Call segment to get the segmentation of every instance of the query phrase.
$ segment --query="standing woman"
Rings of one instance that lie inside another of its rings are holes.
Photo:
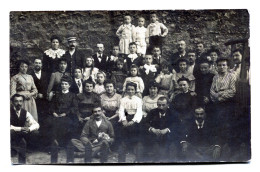
[[[21,60],[19,63],[18,68],[19,66],[19,73],[12,77],[11,80],[11,97],[15,94],[19,94],[25,96],[25,100],[23,103],[23,108],[29,112],[38,123],[38,118],[37,109],[36,105],[35,100],[36,97],[38,92],[36,87],[32,76],[27,74],[28,67],[30,63],[24,60]]]
[[[65,50],[59,48],[60,46],[61,40],[58,36],[54,35],[53,35],[50,40],[51,40],[51,48],[45,51],[43,55],[43,66],[42,70],[48,73],[50,77],[51,73],[52,73],[57,71],[58,63],[58,59],[59,59],[65,54]]]

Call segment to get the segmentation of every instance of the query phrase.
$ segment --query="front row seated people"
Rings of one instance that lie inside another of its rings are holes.
[[[25,163],[25,158],[27,143],[32,145],[35,144],[35,140],[38,133],[39,125],[34,119],[30,113],[24,109],[22,107],[25,97],[22,95],[18,94],[14,94],[11,98],[12,103],[10,113],[11,111],[11,124],[10,128],[11,134],[11,156],[14,156],[18,151],[19,155],[19,159],[20,163]]]
[[[219,161],[221,150],[221,148],[223,144],[219,138],[218,131],[215,123],[206,118],[206,114],[204,109],[200,107],[196,108],[195,107],[194,119],[190,126],[188,130],[182,130],[184,131],[182,135],[183,137],[180,142],[182,149],[181,159],[185,161],[191,161],[206,162]],[[224,152],[223,149],[222,152]]]
[[[112,125],[103,114],[103,113],[102,109],[100,105],[95,105],[92,110],[93,116],[86,123],[83,129],[81,134],[80,139],[72,139],[70,144],[69,145],[67,150],[67,154],[68,162],[73,162],[74,156],[74,150],[77,152],[85,152],[85,162],[91,162],[93,156],[97,156],[100,152],[100,162],[102,163],[107,162],[109,153],[110,147],[114,141],[114,130]]]
[[[169,100],[164,96],[158,98],[157,103],[157,108],[151,110],[145,119],[144,131],[144,135],[145,139],[144,143],[146,149],[145,154],[148,159],[145,161],[159,162],[176,162],[177,154],[177,146],[179,146],[180,127],[180,122],[178,118],[173,110],[169,108]],[[150,160],[149,157],[153,157]]]

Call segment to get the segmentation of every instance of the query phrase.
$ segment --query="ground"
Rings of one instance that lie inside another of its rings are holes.
[[[27,151],[26,158],[26,164],[50,164],[51,157],[47,152],[33,151]],[[66,163],[66,151],[63,149],[59,151],[58,158],[58,164],[62,164]],[[111,152],[111,153],[109,156],[108,163],[118,163],[117,158],[118,154],[116,153]],[[126,157],[126,163],[133,163],[134,161],[135,156],[132,154],[127,154]],[[78,157],[77,156],[74,160],[74,163],[84,163],[84,158]],[[12,163],[14,164],[18,164],[18,156],[15,156],[11,158]],[[99,159],[93,158],[92,161],[92,163],[100,163]]]

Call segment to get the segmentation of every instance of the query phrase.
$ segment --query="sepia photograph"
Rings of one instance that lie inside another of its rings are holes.
[[[248,9],[173,10],[95,10],[73,11],[9,11],[9,38],[10,54],[9,58],[10,104],[10,152],[11,164],[78,164],[93,165],[110,164],[114,165],[127,164],[178,164],[251,162],[251,89],[250,48],[249,44],[250,32],[250,15]]]

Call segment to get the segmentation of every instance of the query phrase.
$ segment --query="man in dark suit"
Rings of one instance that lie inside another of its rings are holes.
[[[202,42],[200,41],[196,43],[196,58],[194,67],[193,72],[194,77],[197,78],[197,77],[200,73],[200,70],[199,63],[204,60],[207,60],[207,55],[208,57],[207,51],[206,53],[205,48]]]
[[[48,79],[48,75],[46,72],[42,71],[42,62],[41,58],[35,58],[34,62],[34,66],[33,70],[29,73],[33,77],[35,85],[38,91],[38,93],[36,99],[35,99],[37,107],[38,117],[39,124],[43,124],[44,121],[46,117],[46,108],[48,104],[47,97],[47,93],[48,83],[50,79],[49,77]]]
[[[188,130],[183,130],[186,131],[182,134],[183,138],[181,142],[182,151],[182,155],[185,159],[187,162],[187,160],[192,161],[199,161],[203,162],[210,161],[218,161],[220,157],[221,147],[220,139],[219,139],[216,126],[213,122],[206,118],[206,114],[204,109],[200,107],[195,109],[195,118]],[[187,127],[189,126],[184,126]]]
[[[176,160],[177,149],[176,146],[179,142],[179,136],[180,136],[179,132],[180,123],[178,118],[175,114],[173,110],[170,110],[169,105],[169,103],[167,98],[163,96],[158,99],[157,104],[158,108],[151,110],[145,119],[144,132],[145,139],[146,151],[147,154],[151,153],[152,155],[152,161],[155,162],[175,162]]]
[[[111,73],[113,67],[113,63],[115,63],[110,59],[112,58],[108,56],[103,53],[105,48],[104,49],[104,45],[102,43],[98,43],[97,46],[97,53],[92,56],[94,60],[94,66],[100,70],[104,71],[107,74]],[[109,75],[108,76],[109,78]]]
[[[73,157],[74,153],[73,147],[77,152],[84,152],[85,150],[85,162],[91,162],[92,156],[96,156],[99,151],[100,153],[100,162],[103,163],[107,161],[108,159],[109,148],[114,141],[114,131],[111,122],[106,119],[103,114],[102,109],[100,105],[94,105],[92,113],[93,113],[93,117],[88,121],[87,122],[84,127],[81,135],[80,140],[76,139],[72,139],[70,147],[68,149],[67,155],[70,160],[68,161],[73,161]]]
[[[177,63],[179,59],[184,58],[188,59],[188,57],[186,51],[186,42],[183,40],[179,40],[177,43],[177,52],[172,55],[170,60],[171,68],[172,66],[171,70],[173,69],[178,72],[179,72],[178,69],[178,63]]]
[[[69,48],[64,55],[64,56],[67,60],[68,63],[67,70],[71,75],[73,75],[75,67],[85,68],[85,56],[82,52],[77,49],[77,45],[78,45],[76,37],[69,37],[67,38],[68,42]]]
[[[74,73],[72,83],[70,88],[70,92],[72,92],[76,94],[81,93],[83,93],[83,82],[81,69],[80,67],[77,67],[74,69]]]

